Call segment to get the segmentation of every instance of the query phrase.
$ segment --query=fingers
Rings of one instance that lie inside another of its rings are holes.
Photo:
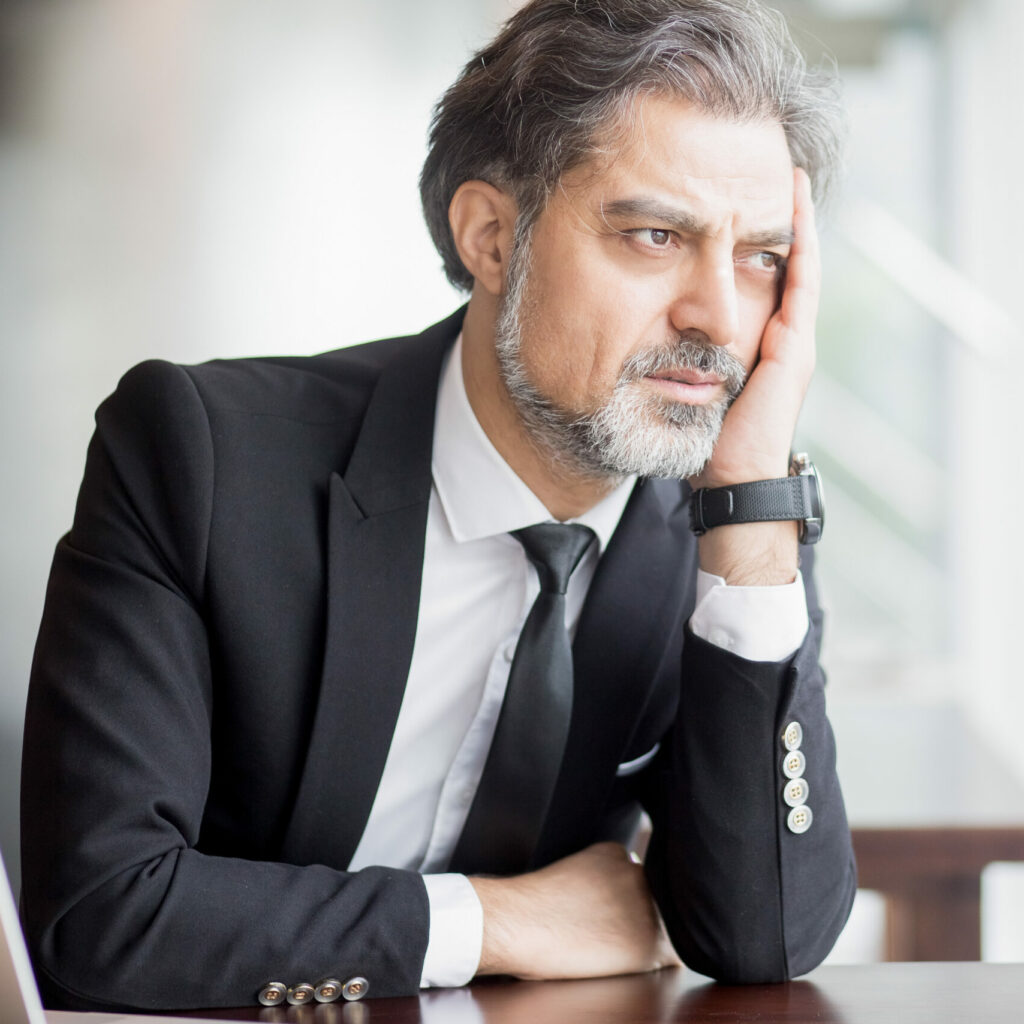
[[[816,228],[814,208],[809,177],[801,167],[794,170],[794,216],[793,220],[794,238],[787,267],[786,280],[780,311],[785,326],[796,331],[812,331],[817,310],[821,276],[819,242]]]

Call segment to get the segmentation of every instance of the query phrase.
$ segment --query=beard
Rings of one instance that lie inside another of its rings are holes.
[[[521,358],[525,298],[529,275],[529,243],[527,239],[518,245],[510,263],[506,291],[495,328],[496,351],[503,383],[533,443],[566,472],[590,478],[621,479],[632,475],[684,479],[700,474],[712,455],[727,409],[743,388],[747,372],[740,361],[696,330],[683,331],[663,344],[636,351],[624,362],[610,398],[596,410],[582,413],[560,407],[531,382]],[[646,376],[674,371],[694,371],[719,377],[723,386],[722,396],[706,404],[688,404],[670,400],[642,383]]]

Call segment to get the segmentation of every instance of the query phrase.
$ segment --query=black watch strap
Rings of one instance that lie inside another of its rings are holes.
[[[799,475],[744,483],[718,488],[702,488],[695,491],[691,499],[691,528],[698,536],[715,527],[731,524],[795,520],[804,521],[818,515],[815,508],[816,482],[809,476]]]

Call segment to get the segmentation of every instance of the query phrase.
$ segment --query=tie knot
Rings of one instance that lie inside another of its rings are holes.
[[[521,543],[528,558],[537,570],[542,592],[565,593],[571,574],[596,536],[590,528],[576,524],[543,523],[515,531],[510,534]]]

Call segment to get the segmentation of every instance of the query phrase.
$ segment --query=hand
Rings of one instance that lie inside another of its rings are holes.
[[[799,168],[794,171],[794,238],[788,261],[784,289],[779,306],[766,325],[760,343],[759,356],[743,390],[728,411],[711,460],[699,476],[690,481],[694,487],[714,487],[740,482],[784,476],[788,473],[789,452],[799,412],[814,369],[815,357],[815,325],[820,287],[820,257],[808,174]]]
[[[742,392],[727,412],[713,455],[704,471],[690,481],[694,488],[724,486],[734,483],[782,477],[788,474],[789,455],[798,415],[815,366],[815,325],[820,287],[820,259],[809,177],[801,168],[794,171],[794,235],[781,302],[764,329],[757,362]],[[712,529],[700,539],[700,567],[725,578],[732,585],[771,585],[793,581],[797,566],[797,525],[791,522],[733,525]]]
[[[484,935],[479,974],[507,974],[530,979],[580,978],[644,972],[681,964],[667,937],[640,866],[631,860],[623,847],[615,843],[599,843],[532,873],[504,879],[470,878],[484,908]]]

